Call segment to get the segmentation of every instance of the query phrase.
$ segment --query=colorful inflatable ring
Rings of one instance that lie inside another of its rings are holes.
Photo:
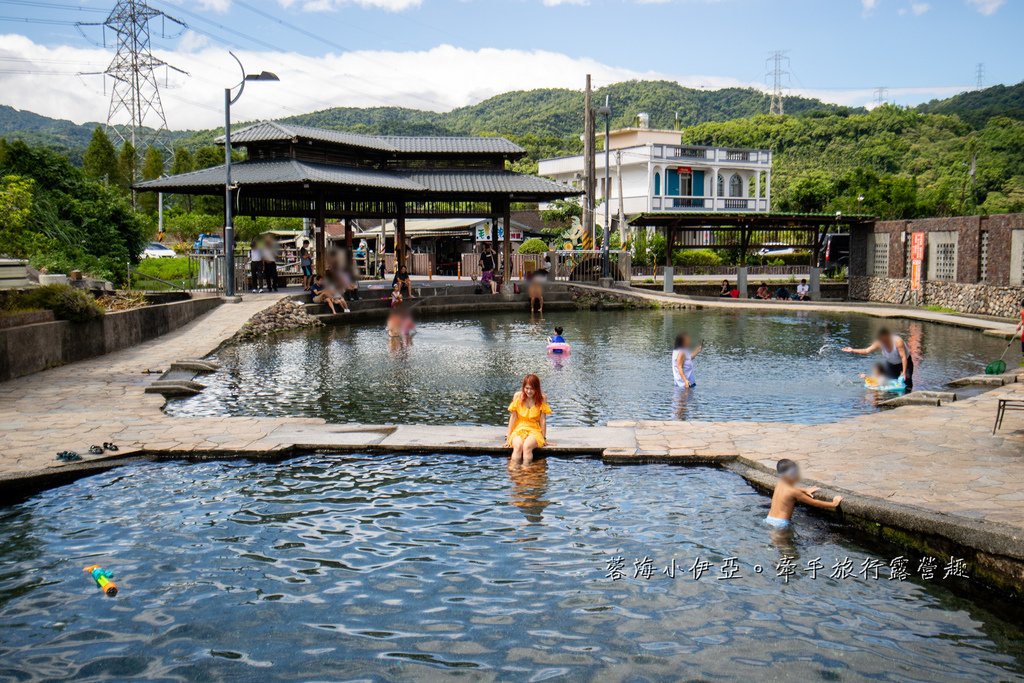
[[[562,343],[550,343],[546,346],[548,353],[563,355],[567,355],[571,353],[571,348],[569,344],[564,342]]]
[[[878,383],[867,381],[865,381],[865,386],[866,388],[881,392],[893,392],[891,393],[901,392],[906,390],[906,384],[904,378],[901,377],[894,380],[890,380],[886,382]]]

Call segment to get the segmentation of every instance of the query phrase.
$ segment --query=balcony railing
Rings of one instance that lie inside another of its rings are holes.
[[[764,198],[743,198],[687,196],[678,196],[662,195],[660,196],[652,196],[650,210],[655,211],[702,211],[735,211],[768,212],[768,201]]]
[[[663,145],[653,145],[651,153],[653,158],[660,159],[717,162],[735,162],[753,164],[764,166],[770,166],[770,153],[765,150],[754,150],[685,146]]]

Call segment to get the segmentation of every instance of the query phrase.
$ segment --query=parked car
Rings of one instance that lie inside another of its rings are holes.
[[[165,245],[158,242],[150,242],[141,254],[141,258],[173,258],[177,256],[175,251]]]
[[[850,235],[846,233],[825,234],[823,245],[819,255],[819,262],[818,267],[829,272],[834,272],[840,268],[848,266],[849,261],[850,243]]]

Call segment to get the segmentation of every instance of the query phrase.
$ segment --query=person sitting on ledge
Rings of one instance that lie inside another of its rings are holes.
[[[552,411],[541,389],[539,377],[533,373],[524,378],[520,391],[516,392],[508,408],[510,415],[506,437],[506,446],[513,448],[509,464],[509,468],[532,463],[534,450],[543,447],[546,443],[546,418]]]
[[[398,287],[400,293],[403,289],[407,292],[410,299],[414,298],[411,286],[411,278],[410,278],[407,266],[403,265],[397,270],[392,283],[393,287]]]
[[[773,297],[766,282],[762,282],[755,294],[755,298],[763,300],[769,300]]]
[[[345,313],[350,313],[349,309],[344,297],[334,291],[325,281],[323,275],[317,275],[310,289],[313,303],[326,303],[333,314],[337,315],[335,304],[342,304]]]
[[[728,280],[723,280],[722,285],[719,296],[724,298],[733,296],[731,293],[732,289]]]
[[[800,301],[810,301],[811,299],[809,293],[810,289],[806,279],[802,279],[799,285],[797,285],[796,292],[796,299]]]
[[[788,288],[783,285],[777,288],[774,294],[774,298],[778,300],[790,300],[792,296]]]
[[[770,511],[764,522],[777,529],[790,527],[793,512],[797,502],[823,509],[837,509],[842,501],[842,496],[836,496],[829,502],[816,499],[812,496],[818,490],[816,487],[804,488],[796,486],[800,479],[800,473],[799,466],[793,461],[789,459],[780,459],[777,463],[776,469],[779,479],[772,496]]]

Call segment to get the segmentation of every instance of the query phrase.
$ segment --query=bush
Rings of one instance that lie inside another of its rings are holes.
[[[683,267],[710,267],[722,265],[723,259],[716,253],[709,249],[685,249],[683,250],[677,250],[674,254],[674,261],[675,265]]]
[[[538,238],[530,238],[523,242],[518,249],[518,253],[523,254],[542,254],[547,252],[550,250],[547,244],[542,240]]]
[[[755,257],[748,259],[748,262],[758,261],[761,265],[774,266],[806,266],[810,263],[811,257],[810,252],[797,252],[790,254],[779,254],[768,257]]]
[[[98,318],[104,315],[105,311],[90,293],[73,287],[69,285],[48,285],[20,293],[9,302],[9,307],[13,309],[38,309],[51,310],[57,319],[66,320],[74,322],[84,322]]]
[[[170,281],[179,281],[186,280],[196,274],[189,272],[189,258],[184,256],[172,258],[159,258],[143,259],[136,269],[139,273]]]

